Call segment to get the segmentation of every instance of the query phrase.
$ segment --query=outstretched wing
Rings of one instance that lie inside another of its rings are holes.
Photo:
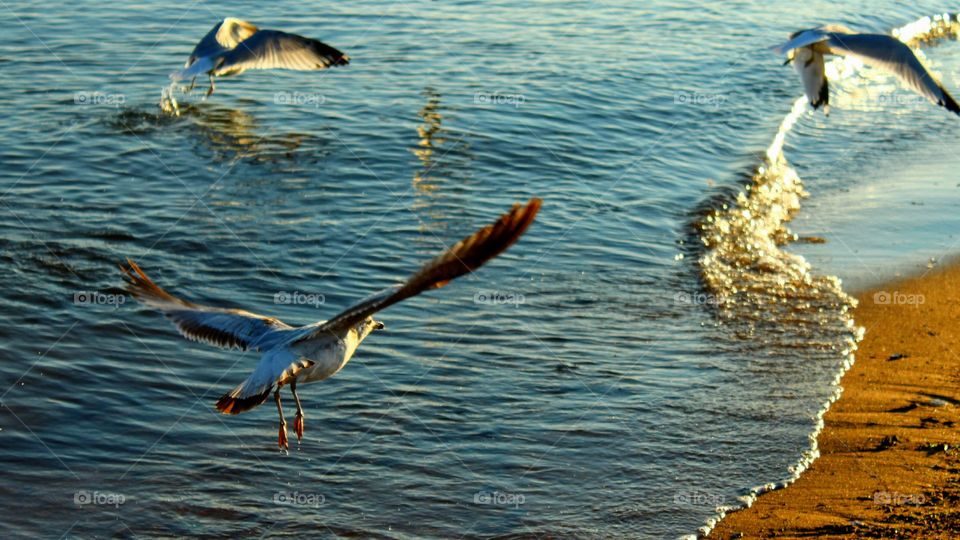
[[[540,198],[533,198],[524,206],[516,205],[494,223],[486,226],[459,242],[431,261],[414,274],[404,283],[384,290],[369,297],[320,325],[297,341],[305,341],[327,332],[339,332],[346,328],[351,328],[374,313],[403,300],[419,294],[427,290],[443,287],[453,279],[473,271],[501,253],[520,238],[535,219],[542,202]]]
[[[796,49],[809,46],[829,39],[829,34],[824,32],[822,28],[816,28],[796,32],[792,34],[787,42],[773,48],[774,52],[779,55],[785,55],[790,51]]]
[[[258,31],[257,27],[251,23],[230,17],[228,17],[215,25],[195,47],[184,67],[189,67],[199,58],[218,55],[235,48],[238,44],[247,39]]]
[[[916,56],[911,48],[894,37],[881,34],[831,34],[828,43],[832,53],[853,56],[866,64],[892,72],[912,89],[925,97],[933,103],[944,107],[960,116],[960,107],[955,100],[937,80],[933,77]]]
[[[272,69],[315,70],[349,64],[349,58],[340,51],[317,40],[274,30],[263,30],[256,33],[225,54],[222,62],[213,70],[213,75],[219,76],[237,73],[250,69]]]
[[[218,308],[194,304],[171,295],[154,283],[133,261],[128,259],[127,266],[119,265],[127,279],[127,288],[130,294],[145,304],[161,311],[172,321],[182,335],[188,339],[227,349],[254,350],[258,351],[269,347],[282,338],[278,331],[291,330],[290,326],[277,319],[259,315],[242,310]]]
[[[238,414],[251,409],[263,403],[277,384],[285,384],[291,380],[302,370],[313,365],[312,361],[300,358],[285,347],[279,347],[266,352],[251,375],[242,383],[231,391],[219,398],[215,407],[224,414]]]

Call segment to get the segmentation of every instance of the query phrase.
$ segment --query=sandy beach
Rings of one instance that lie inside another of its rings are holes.
[[[824,416],[825,427],[818,440],[822,456],[790,487],[760,496],[751,508],[731,514],[711,533],[711,538],[827,537],[832,538],[957,538],[960,533],[960,450],[960,406],[960,266],[954,264],[919,276],[896,281],[859,295],[859,305],[854,314],[857,324],[867,329],[854,365],[842,379],[843,395]]]

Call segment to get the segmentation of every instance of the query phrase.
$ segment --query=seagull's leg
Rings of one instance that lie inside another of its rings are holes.
[[[206,95],[208,97],[213,94],[215,89],[214,79],[213,74],[209,75],[209,88]]]
[[[193,91],[194,88],[196,83],[196,76],[194,76],[191,80],[190,86],[188,87],[187,91],[189,92]]]
[[[292,395],[296,405],[296,415],[294,425],[295,432],[298,438],[298,441],[302,440],[304,428],[304,416],[300,401],[296,389],[296,379],[290,385]]]
[[[285,449],[289,447],[287,438],[286,425],[281,404],[280,389],[278,386],[274,394],[276,404],[280,420],[279,435],[278,446],[283,449]]]

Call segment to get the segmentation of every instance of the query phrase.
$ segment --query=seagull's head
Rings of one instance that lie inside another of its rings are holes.
[[[375,330],[381,330],[385,328],[385,326],[382,322],[374,320],[372,316],[369,316],[357,325],[356,329],[361,340],[371,333]]]

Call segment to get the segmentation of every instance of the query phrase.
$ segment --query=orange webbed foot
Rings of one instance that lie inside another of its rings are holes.
[[[280,424],[279,431],[278,446],[282,449],[288,449],[289,447],[287,435],[286,425],[285,422]]]
[[[301,441],[303,437],[304,427],[304,418],[302,414],[297,414],[295,418],[294,427],[295,432],[298,438],[298,441]]]

